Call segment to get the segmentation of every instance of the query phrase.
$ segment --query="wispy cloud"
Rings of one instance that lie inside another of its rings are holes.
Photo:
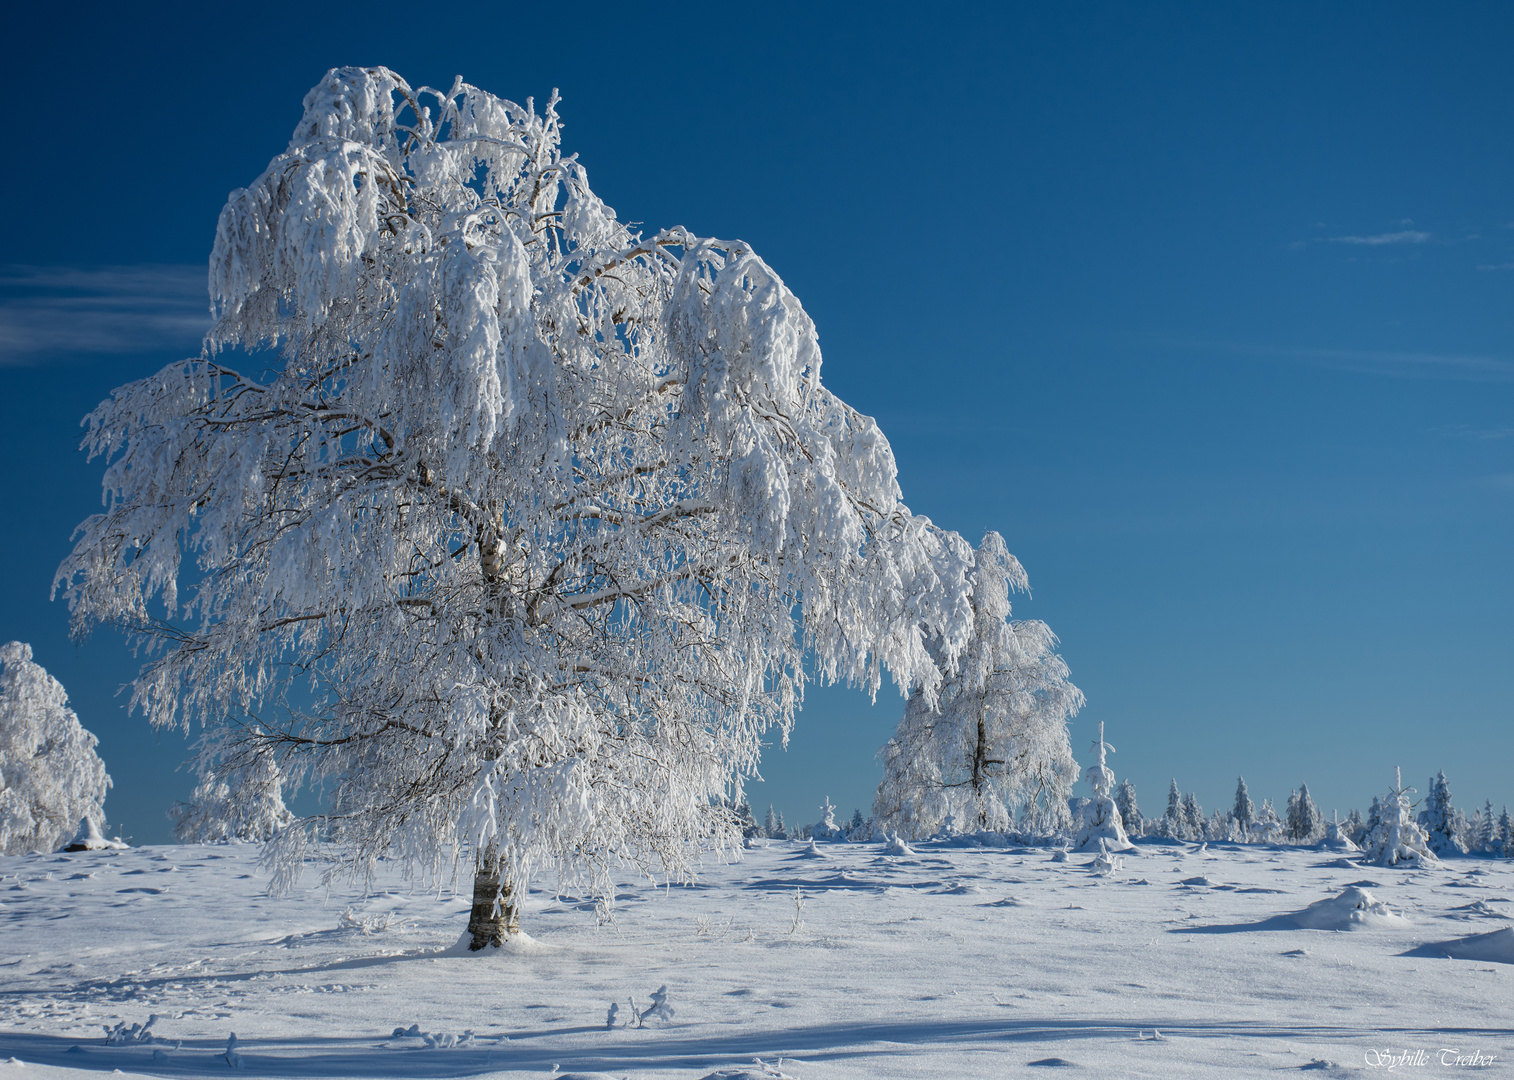
[[[172,349],[195,350],[210,322],[204,266],[152,265],[89,268],[18,266],[0,266],[0,364],[31,363],[73,353],[122,353]]]
[[[1276,346],[1248,343],[1201,341],[1170,341],[1166,344],[1196,350],[1213,351],[1258,358],[1300,362],[1333,369],[1387,377],[1460,381],[1493,382],[1514,382],[1514,359],[1496,356],[1442,352],[1412,352]]]
[[[1368,235],[1350,235],[1328,238],[1332,242],[1353,245],[1365,245],[1374,246],[1404,244],[1420,244],[1428,242],[1432,239],[1432,233],[1420,230],[1409,229],[1400,231]]]

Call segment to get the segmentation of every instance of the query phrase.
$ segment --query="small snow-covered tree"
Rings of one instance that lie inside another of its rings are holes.
[[[1496,854],[1505,859],[1514,858],[1514,822],[1511,818],[1507,805],[1504,805],[1499,819],[1496,842]]]
[[[1114,796],[1126,832],[1132,837],[1141,835],[1143,831],[1143,823],[1137,800],[1136,789],[1127,777],[1117,786]]]
[[[1365,842],[1365,838],[1372,835],[1382,822],[1385,811],[1382,801],[1379,796],[1374,795],[1365,820],[1363,837],[1357,841],[1359,845]]]
[[[1282,837],[1284,830],[1283,824],[1279,819],[1271,800],[1264,798],[1257,812],[1256,819],[1252,827],[1252,831],[1258,841],[1265,843],[1277,843]]]
[[[1107,766],[1106,755],[1116,750],[1104,740],[1104,724],[1100,721],[1097,739],[1093,742],[1094,762],[1085,772],[1093,795],[1083,808],[1083,823],[1074,842],[1075,850],[1082,852],[1097,851],[1104,853],[1128,850],[1133,847],[1124,829],[1122,816],[1111,793],[1114,786],[1114,773]]]
[[[821,818],[810,828],[810,835],[816,839],[829,840],[842,840],[846,839],[845,831],[836,822],[835,817],[836,807],[831,804],[827,795],[819,809]]]
[[[84,818],[97,828],[105,823],[103,805],[111,781],[96,751],[97,738],[82,727],[61,684],[33,659],[31,646],[17,641],[0,646],[0,854],[17,854],[32,851],[52,851],[74,836]]]
[[[324,823],[342,836],[353,869],[386,852],[446,872],[465,851],[475,860],[474,948],[514,931],[522,883],[547,868],[612,897],[613,867],[624,860],[673,877],[692,872],[692,848],[736,838],[724,795],[738,796],[772,728],[787,736],[809,677],[877,690],[885,673],[929,708],[972,631],[971,545],[906,508],[891,451],[878,426],[823,387],[816,329],[798,300],[749,246],[671,230],[636,234],[597,197],[575,157],[562,154],[555,96],[541,113],[456,81],[449,90],[414,89],[387,68],[339,68],[312,90],[288,148],[222,209],[211,259],[212,324],[202,355],[117,390],[88,417],[87,450],[106,459],[106,510],[86,520],[57,577],[80,635],[99,622],[122,626],[150,655],[130,698],[157,728],[207,724],[203,765],[258,747],[272,751],[290,785],[321,783],[333,794]],[[296,870],[316,822],[283,832],[274,854],[285,871]],[[259,715],[260,732],[222,719]]]
[[[1475,850],[1480,853],[1489,853],[1494,851],[1497,834],[1497,822],[1490,800],[1485,800],[1485,804],[1479,816],[1476,826],[1476,845]]]
[[[1349,812],[1346,823],[1343,827],[1344,833],[1354,845],[1359,847],[1360,843],[1367,833],[1366,825],[1359,811],[1354,808]]]
[[[1204,812],[1194,793],[1190,792],[1183,795],[1181,803],[1182,827],[1182,838],[1190,840],[1199,840],[1203,838],[1205,817]]]
[[[1010,590],[1027,586],[1024,572],[997,532],[984,536],[971,573],[973,632],[936,700],[922,690],[910,695],[894,737],[880,750],[884,774],[875,798],[874,815],[882,829],[908,839],[933,835],[950,814],[960,830],[1004,831],[1011,827],[1017,808],[1032,832],[1049,833],[1065,824],[1067,798],[1078,771],[1071,752],[1066,723],[1083,704],[1083,695],[1070,681],[1066,665],[1054,650],[1058,639],[1039,621],[1011,621]]]
[[[1457,833],[1456,820],[1447,779],[1443,770],[1430,780],[1423,808],[1419,815],[1419,823],[1425,832],[1429,848],[1441,857],[1467,853]]]
[[[1297,844],[1309,844],[1315,842],[1323,832],[1323,819],[1317,805],[1308,791],[1307,784],[1302,784],[1299,790],[1290,793],[1287,805],[1285,824],[1285,833],[1291,841]]]
[[[1419,866],[1438,862],[1435,854],[1429,849],[1425,835],[1411,815],[1411,805],[1408,795],[1415,789],[1403,787],[1400,770],[1396,770],[1394,785],[1381,805],[1381,821],[1368,838],[1363,848],[1367,862],[1377,865],[1390,866],[1405,864]]]
[[[283,779],[274,753],[258,747],[249,751],[246,762],[235,762],[222,774],[210,772],[203,776],[189,802],[178,804],[169,812],[177,839],[189,843],[208,843],[232,840],[268,842],[296,819],[283,800]]]
[[[779,830],[778,820],[775,814],[772,804],[770,804],[763,822],[763,831],[765,836],[769,838],[778,838]]]
[[[1250,797],[1244,777],[1238,777],[1238,782],[1232,814],[1232,818],[1240,832],[1242,838],[1248,837],[1250,829],[1256,818],[1256,810],[1255,805]]]
[[[1183,839],[1183,827],[1182,796],[1174,777],[1171,781],[1166,810],[1160,821],[1158,829],[1160,836],[1171,839]]]

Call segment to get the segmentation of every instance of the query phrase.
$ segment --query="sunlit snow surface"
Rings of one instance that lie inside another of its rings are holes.
[[[1355,866],[1333,852],[1263,847],[1142,845],[1109,877],[1090,874],[1084,855],[1055,863],[1049,849],[917,847],[913,855],[886,857],[882,845],[769,845],[730,865],[709,865],[696,886],[666,890],[627,879],[610,925],[600,925],[591,903],[534,891],[524,917],[535,943],[485,960],[447,955],[467,921],[463,897],[411,889],[396,875],[325,891],[313,866],[292,898],[268,899],[254,846],[169,847],[0,859],[0,1076],[227,1075],[226,1039],[236,1032],[235,1059],[248,1074],[333,1077],[542,1076],[548,1073],[695,1080],[715,1074],[827,1079],[1071,1075],[1115,1077],[1379,1073],[1390,1054],[1424,1052],[1423,1067],[1398,1072],[1439,1072],[1442,1048],[1494,1059],[1479,1075],[1514,1075],[1513,864],[1464,857],[1421,872]],[[1338,930],[1302,929],[1293,915],[1344,892]],[[153,1042],[107,1044],[104,1028],[143,1023],[154,1013]],[[665,983],[673,1018],[624,1023]],[[605,1027],[610,1003],[618,1003],[617,1027]]]

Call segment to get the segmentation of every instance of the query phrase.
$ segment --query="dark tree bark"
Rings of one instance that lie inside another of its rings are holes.
[[[519,915],[519,899],[511,882],[503,876],[501,857],[492,846],[481,852],[476,864],[474,895],[468,928],[470,936],[470,951],[477,951],[490,946],[499,947],[509,936],[520,934]]]

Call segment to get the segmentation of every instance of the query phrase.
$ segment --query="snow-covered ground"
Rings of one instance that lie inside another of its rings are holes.
[[[696,886],[666,889],[628,880],[609,925],[598,922],[593,903],[534,891],[524,917],[532,942],[483,960],[449,953],[466,924],[465,897],[411,889],[396,875],[363,887],[321,885],[317,868],[290,898],[269,899],[254,846],[168,847],[0,859],[0,1076],[223,1075],[229,1034],[237,1034],[231,1059],[251,1074],[336,1077],[585,1075],[689,1080],[719,1074],[820,1079],[1035,1076],[1048,1067],[1073,1076],[1181,1078],[1305,1071],[1324,1076],[1387,1070],[1414,1075],[1480,1067],[1447,1063],[1446,1049],[1483,1062],[1482,1075],[1514,1075],[1514,864],[1462,858],[1422,872],[1360,867],[1334,853],[1288,848],[1144,844],[1108,877],[1090,873],[1087,855],[1056,861],[1048,850],[918,846],[912,855],[887,856],[880,845],[769,844],[732,865],[709,865]],[[625,1024],[665,984],[673,1016]],[[147,1022],[153,1042],[107,1042],[104,1028]]]

